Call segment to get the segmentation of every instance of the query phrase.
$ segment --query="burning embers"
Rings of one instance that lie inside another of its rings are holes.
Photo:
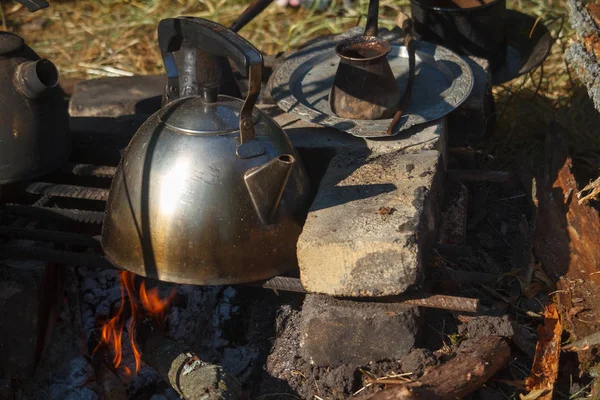
[[[123,354],[123,333],[125,324],[128,318],[127,329],[131,348],[135,361],[135,374],[139,372],[141,365],[141,351],[136,342],[136,325],[150,318],[153,326],[160,329],[164,328],[164,321],[165,311],[171,302],[176,292],[174,288],[165,299],[161,299],[157,288],[146,289],[146,285],[143,280],[137,292],[135,285],[135,276],[132,272],[123,271],[118,274],[121,293],[121,301],[116,315],[111,318],[106,322],[102,324],[99,342],[93,352],[94,357],[101,348],[108,348],[112,354],[112,366],[116,369],[121,368],[127,377],[133,374],[128,367],[122,366]],[[129,302],[129,314],[127,314],[126,302]]]

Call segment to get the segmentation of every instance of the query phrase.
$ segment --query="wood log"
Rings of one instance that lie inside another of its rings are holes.
[[[101,392],[103,400],[126,400],[128,399],[126,391],[122,381],[118,377],[113,369],[106,362],[95,362],[94,365],[95,376]]]
[[[388,389],[371,396],[368,400],[411,400],[415,399],[426,400],[432,399],[441,400],[451,400],[462,398],[478,389],[494,375],[508,364],[510,353],[510,348],[506,339],[498,336],[487,336],[460,350],[454,359],[428,372],[422,377],[416,381]]]
[[[63,302],[64,291],[65,287],[65,267],[52,263],[47,263],[44,269],[40,287],[40,291],[38,301],[38,316],[36,342],[36,348],[34,366],[34,371],[37,373],[43,358],[51,339],[52,334],[60,313]]]
[[[186,400],[233,400],[240,398],[241,386],[235,378],[226,374],[222,367],[202,361],[185,346],[167,337],[155,333],[150,334],[143,347],[142,360],[157,371],[166,382]]]

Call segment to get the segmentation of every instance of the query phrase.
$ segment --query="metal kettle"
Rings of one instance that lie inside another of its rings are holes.
[[[66,163],[71,151],[71,137],[68,127],[69,122],[68,109],[62,91],[58,86],[58,71],[51,61],[40,58],[24,41],[20,36],[0,30],[0,184],[30,179],[46,174]]]
[[[296,243],[303,223],[308,195],[308,179],[300,158],[283,130],[270,118],[254,106],[261,87],[262,56],[249,42],[221,25],[199,18],[181,17],[162,20],[158,27],[159,44],[168,77],[165,105],[142,125],[129,144],[118,168],[111,187],[102,234],[102,244],[106,257],[115,265],[140,275],[177,283],[208,285],[243,283],[267,279],[297,266]],[[212,57],[228,57],[249,77],[248,92],[244,101],[218,94],[218,72],[212,81],[196,82],[196,51]],[[183,64],[177,67],[173,53],[182,50]]]

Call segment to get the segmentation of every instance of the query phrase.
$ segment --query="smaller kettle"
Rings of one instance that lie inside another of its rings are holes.
[[[158,27],[158,39],[168,77],[164,106],[142,125],[129,144],[116,172],[110,191],[102,234],[102,244],[106,257],[115,265],[140,275],[177,283],[208,285],[231,284],[263,280],[287,271],[296,265],[296,244],[306,212],[309,186],[306,172],[296,151],[282,128],[254,106],[260,91],[263,62],[261,54],[246,40],[221,25],[200,18],[180,17],[162,20]],[[249,80],[246,100],[218,94],[218,57],[229,57]],[[204,81],[196,81],[196,62],[199,57],[208,69],[202,74]],[[176,65],[174,52],[182,51],[181,65]]]
[[[33,178],[49,173],[67,163],[71,150],[71,136],[68,128],[69,120],[67,104],[58,83],[58,71],[51,61],[40,58],[24,41],[20,36],[0,30],[0,184],[4,184]]]

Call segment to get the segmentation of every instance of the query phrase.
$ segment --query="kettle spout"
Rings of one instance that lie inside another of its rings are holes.
[[[28,97],[33,99],[41,95],[45,90],[53,88],[58,84],[59,74],[55,65],[51,61],[44,59],[33,61],[26,62],[20,65],[16,72],[17,77],[17,81],[22,92]]]
[[[293,167],[296,161],[292,155],[284,154],[269,161],[246,172],[244,176],[245,183],[258,216],[263,224],[270,224],[275,216],[281,199]]]

